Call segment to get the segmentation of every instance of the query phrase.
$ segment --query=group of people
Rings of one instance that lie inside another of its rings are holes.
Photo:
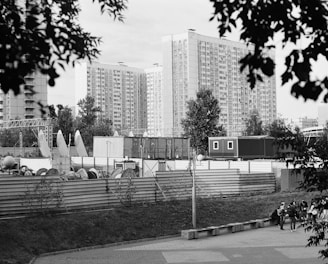
[[[293,232],[296,230],[296,222],[298,221],[302,222],[306,221],[310,221],[311,223],[315,223],[320,220],[328,221],[328,197],[317,199],[312,199],[310,205],[304,200],[297,204],[296,201],[292,201],[287,206],[285,202],[281,202],[277,209],[272,213],[271,217],[273,220],[277,220],[277,223],[281,230],[284,230],[284,224],[287,217],[289,218],[290,222],[290,231]]]

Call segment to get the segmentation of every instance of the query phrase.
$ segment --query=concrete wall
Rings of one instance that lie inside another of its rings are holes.
[[[303,172],[300,170],[286,169],[282,169],[281,172],[281,191],[293,191],[297,190],[297,189],[302,181],[303,181]]]

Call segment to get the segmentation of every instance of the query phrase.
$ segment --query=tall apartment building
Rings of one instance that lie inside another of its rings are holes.
[[[318,119],[314,118],[304,117],[300,117],[299,120],[299,127],[302,129],[310,127],[313,127],[318,126]]]
[[[26,89],[21,90],[19,95],[15,96],[13,92],[11,91],[5,94],[0,89],[0,122],[12,120],[23,119],[41,118],[40,106],[38,105],[38,101],[44,105],[48,105],[47,96],[47,77],[39,73],[34,73],[25,77]],[[36,93],[31,93],[30,89],[32,89]]]
[[[169,136],[176,136],[182,133],[181,121],[185,116],[187,110],[187,106],[186,102],[191,99],[195,99],[197,91],[201,89],[211,89],[218,100],[221,109],[220,122],[226,128],[228,136],[236,136],[241,135],[245,128],[245,121],[249,116],[251,110],[257,109],[264,124],[270,124],[276,117],[276,98],[275,75],[269,78],[265,78],[263,83],[258,82],[256,87],[252,90],[249,87],[245,73],[240,73],[240,69],[239,60],[247,54],[250,49],[244,44],[217,38],[200,35],[193,31],[189,31],[182,34],[166,36],[162,38],[163,50],[163,104],[165,108],[163,115],[164,135]]]
[[[164,107],[162,102],[163,100],[163,85],[162,66],[155,66],[157,67],[150,68],[145,70],[146,75],[147,87],[147,131],[149,136],[161,136],[164,130],[163,121],[163,117]]]
[[[76,67],[76,99],[76,103],[81,99],[85,98],[87,94],[95,99],[95,106],[99,107],[102,111],[99,115],[100,118],[109,118],[113,123],[114,129],[122,133],[128,134],[129,131],[133,131],[143,129],[147,127],[147,113],[146,76],[144,70],[123,65],[115,65],[99,63],[95,62],[91,64],[85,62]]]
[[[322,104],[319,104],[318,109],[318,125],[321,126],[326,126],[328,121],[328,104],[324,103],[320,103]]]

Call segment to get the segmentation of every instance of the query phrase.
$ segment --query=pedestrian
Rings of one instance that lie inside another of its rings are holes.
[[[302,200],[300,204],[299,210],[300,212],[299,217],[300,215],[300,220],[303,221],[305,221],[307,219],[308,203],[304,200]]]
[[[310,218],[312,223],[316,223],[318,212],[317,203],[313,200],[312,200],[309,211],[308,212],[309,220]]]
[[[322,206],[322,212],[321,216],[322,220],[327,221],[328,219],[328,197],[324,197],[321,202]]]
[[[271,220],[277,225],[279,225],[279,218],[278,211],[279,207],[273,211],[270,216]]]
[[[281,202],[281,203],[278,209],[277,208],[277,212],[279,217],[279,225],[281,230],[284,230],[283,226],[284,226],[285,217],[286,213],[285,202]]]
[[[289,217],[290,221],[290,231],[292,232],[296,231],[296,221],[298,216],[297,214],[296,203],[297,202],[293,201],[289,204],[287,211],[287,213]]]

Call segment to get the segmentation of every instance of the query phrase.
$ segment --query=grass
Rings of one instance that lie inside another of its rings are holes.
[[[191,200],[185,201],[173,201],[154,204],[115,208],[111,210],[63,215],[7,220],[0,220],[0,264],[27,263],[35,256],[43,253],[125,241],[169,235],[179,234],[181,230],[192,228],[191,209]],[[253,219],[269,217],[273,210],[278,206],[281,200],[288,203],[294,199],[298,201],[304,199],[309,202],[315,195],[314,193],[294,192],[296,193],[278,193],[266,195],[209,199],[197,199],[197,227],[204,227],[212,225],[221,225],[229,223],[246,221]]]

